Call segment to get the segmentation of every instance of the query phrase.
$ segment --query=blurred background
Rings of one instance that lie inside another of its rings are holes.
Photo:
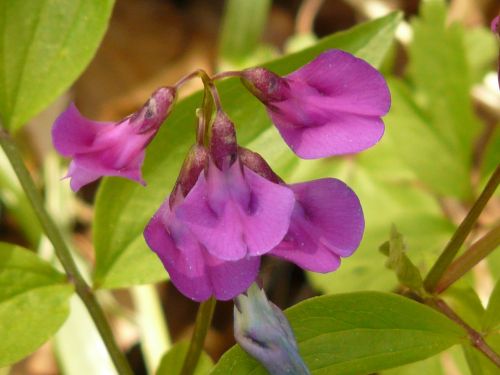
[[[135,111],[157,87],[174,83],[183,75],[199,67],[211,72],[254,65],[307,46],[322,37],[400,9],[404,14],[404,22],[397,30],[397,41],[382,69],[385,74],[396,79],[405,77],[408,65],[408,46],[412,38],[412,30],[408,22],[419,13],[420,0],[276,0],[268,2],[268,15],[255,49],[247,56],[236,58],[220,48],[224,28],[225,0],[117,0],[108,31],[93,61],[70,90],[36,118],[19,135],[32,171],[45,191],[49,207],[67,231],[81,262],[91,264],[94,260],[91,230],[94,198],[99,182],[87,186],[75,197],[65,186],[57,186],[65,168],[54,154],[50,141],[50,127],[57,116],[72,100],[86,117],[98,120],[117,120]],[[489,154],[488,163],[494,167],[499,161],[498,134],[497,126],[500,116],[500,100],[495,74],[498,43],[488,30],[490,20],[500,12],[500,2],[496,0],[448,0],[447,23],[460,22],[466,34],[481,34],[468,45],[482,56],[472,62],[475,75],[470,84],[474,114],[485,125],[475,145],[470,177],[473,185],[481,186],[488,173],[483,171],[482,155]],[[368,233],[365,248],[371,247],[375,256],[359,262],[346,260],[345,279],[338,275],[336,279],[308,275],[292,265],[272,259],[267,259],[261,276],[271,298],[282,309],[303,299],[325,292],[341,292],[366,288],[380,290],[398,288],[394,279],[388,281],[375,270],[366,271],[366,263],[377,262],[383,269],[384,259],[375,249],[389,233],[388,224],[402,212],[404,217],[406,205],[427,205],[427,199],[414,194],[399,182],[393,193],[397,201],[387,201],[387,205],[401,205],[393,216],[384,219],[376,233]],[[433,249],[425,254],[414,256],[423,270],[449,237],[466,212],[467,199],[456,199],[442,194],[431,214],[418,212],[416,221],[401,224],[406,231],[416,235],[412,245]],[[0,239],[29,247],[38,240],[40,230],[20,196],[18,187],[6,167],[0,165]],[[139,344],[140,332],[137,328],[137,293],[123,290],[104,293],[102,297],[118,340],[137,374],[146,374],[147,364]],[[44,375],[64,373],[89,374],[77,366],[78,353],[68,353],[70,336],[49,342],[28,358],[9,369],[0,370],[0,374],[21,374]],[[155,287],[160,297],[142,305],[161,303],[155,311],[167,319],[170,343],[189,338],[192,331],[197,305],[181,295],[169,283],[160,283]],[[232,302],[217,304],[215,318],[206,343],[206,352],[216,361],[234,342],[232,331]],[[473,284],[479,298],[490,294],[496,272],[491,264],[479,264]],[[455,374],[468,373],[459,354],[451,353],[438,360],[443,365],[438,373]],[[497,195],[480,220],[485,229],[499,220],[500,204]],[[386,197],[380,196],[377,187],[357,176],[366,190],[359,193],[361,197],[370,196],[383,201]],[[58,353],[75,360],[73,367],[58,361]],[[185,96],[201,87],[194,82],[180,94]],[[367,209],[366,215],[374,217],[380,213],[380,206]],[[393,166],[390,162],[378,174],[390,174]],[[112,373],[112,367],[101,366],[99,373]],[[88,354],[99,362],[98,351]],[[388,118],[389,126],[401,118]],[[48,245],[42,242],[40,246],[42,253]],[[428,60],[434,59],[434,54],[428,53]]]

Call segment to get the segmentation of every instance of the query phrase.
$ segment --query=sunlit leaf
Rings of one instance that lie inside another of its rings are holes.
[[[0,117],[7,128],[16,129],[25,123],[44,108],[73,83],[90,61],[98,47],[107,26],[114,0],[25,0],[21,1],[0,1],[0,77]]]
[[[31,353],[51,337],[59,328],[68,316],[69,310],[69,299],[73,292],[73,288],[67,281],[65,276],[46,263],[41,260],[32,252],[10,244],[0,243],[0,367],[16,362]]]
[[[366,374],[428,358],[455,344],[462,342],[465,334],[455,323],[430,308],[400,296],[375,292],[362,292],[349,294],[317,297],[305,301],[287,310],[286,314],[296,335],[300,353],[313,375],[321,375]],[[210,375],[234,374],[245,375],[266,374],[265,370],[238,346],[225,353]]]

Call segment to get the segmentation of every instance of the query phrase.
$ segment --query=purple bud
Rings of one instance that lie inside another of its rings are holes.
[[[217,167],[222,170],[226,169],[235,161],[237,154],[237,149],[236,134],[234,125],[225,113],[220,110],[218,110],[211,129],[211,155]]]
[[[293,332],[286,318],[281,310],[271,302],[267,300],[265,293],[255,283],[250,286],[245,296],[243,293],[235,298],[234,317],[234,331],[236,340],[244,350],[256,359],[273,375],[291,374],[296,375],[306,375],[311,374],[299,354],[297,346]]]
[[[265,104],[268,104],[277,101],[285,100],[289,95],[289,88],[286,80],[271,71],[259,67],[243,70],[241,78],[243,83],[248,89],[251,92],[260,100]]]
[[[196,144],[191,147],[182,166],[178,177],[171,195],[170,196],[170,206],[172,207],[181,201],[191,190],[198,180],[200,174],[204,171],[210,161],[209,154],[205,147]]]
[[[145,155],[145,148],[151,141],[168,115],[175,99],[176,92],[174,88],[166,87],[158,89],[144,106],[134,114],[118,122],[100,122],[89,120],[82,116],[73,104],[57,118],[52,129],[52,137],[54,146],[61,155],[72,158],[67,177],[71,178],[71,188],[75,191],[103,176],[117,176],[127,178],[145,184],[142,178],[141,169]]]
[[[238,147],[238,155],[240,160],[244,166],[268,180],[275,183],[283,183],[283,181],[271,168],[261,155],[257,153],[243,147]]]

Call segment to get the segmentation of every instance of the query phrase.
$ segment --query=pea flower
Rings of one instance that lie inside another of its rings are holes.
[[[147,244],[157,253],[178,289],[190,298],[199,301],[207,299],[212,295],[221,300],[228,300],[241,293],[255,280],[259,269],[261,255],[270,251],[281,242],[288,230],[295,201],[293,191],[287,187],[268,180],[246,166],[239,157],[233,123],[219,110],[212,126],[212,140],[210,150],[198,145],[193,148],[185,163],[173,192],[169,198],[159,209],[146,227],[144,234]]]
[[[267,254],[279,257],[294,263],[304,269],[320,273],[332,272],[338,268],[342,257],[348,257],[356,250],[360,243],[364,232],[364,218],[360,202],[355,193],[342,181],[332,178],[324,178],[316,180],[287,185],[294,193],[295,202],[290,221],[290,225],[287,233],[281,242]],[[271,181],[285,185],[283,181],[275,174],[265,160],[258,154],[240,147],[240,157],[247,166]]]
[[[73,191],[78,191],[81,187],[94,181],[103,176],[117,176],[131,179],[144,185],[141,170],[145,155],[145,148],[151,141],[168,115],[176,96],[176,90],[171,87],[162,87],[156,91],[140,110],[116,123],[91,121],[82,116],[73,104],[57,118],[52,129],[52,137],[55,148],[61,155],[72,158],[66,178],[71,178],[70,185]]]
[[[331,177],[317,180],[289,185],[295,195],[296,201],[292,214],[289,230],[281,243],[268,254],[283,258],[296,264],[300,267],[307,270],[324,273],[336,270],[340,266],[340,257],[348,257],[356,250],[360,243],[364,232],[364,217],[359,200],[354,192],[345,183]]]
[[[295,338],[289,323],[281,310],[266,298],[265,293],[254,283],[248,290],[246,294],[241,294],[235,298],[234,317],[234,331],[236,340],[244,350],[260,362],[268,371],[272,375],[309,375],[310,373],[299,354]]]
[[[390,107],[390,93],[383,77],[377,70],[363,60],[341,50],[330,50],[323,53],[309,63],[288,75],[283,77],[263,68],[251,68],[242,72],[241,77],[244,84],[267,108],[268,113],[284,140],[299,157],[307,159],[321,158],[335,155],[359,152],[376,144],[384,133],[384,125],[380,117],[387,113]]]

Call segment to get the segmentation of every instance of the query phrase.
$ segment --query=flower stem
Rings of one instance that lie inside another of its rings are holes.
[[[65,271],[69,280],[75,285],[75,291],[82,300],[91,316],[116,367],[119,374],[133,374],[126,359],[121,352],[115,341],[110,327],[106,320],[104,313],[97,300],[92,290],[85,281],[78,269],[75,263],[59,229],[45,208],[42,197],[37,189],[31,176],[22,159],[20,151],[14,141],[4,129],[0,126],[0,144],[10,162],[29,201],[46,235],[52,244],[55,252]]]
[[[203,348],[204,342],[210,326],[216,303],[216,301],[213,297],[208,300],[200,304],[196,319],[195,327],[183,365],[181,375],[192,375],[195,370]]]
[[[426,304],[441,312],[464,329],[467,333],[470,342],[472,346],[481,352],[492,362],[498,367],[500,368],[500,357],[486,342],[483,337],[480,333],[476,331],[460,318],[443,300],[439,299],[432,298],[425,300]]]
[[[450,265],[437,284],[435,289],[436,293],[441,293],[466,273],[499,246],[500,242],[500,225],[498,225],[476,242],[465,252]]]
[[[491,176],[484,189],[452,237],[440,256],[428,274],[424,282],[425,289],[430,293],[434,292],[437,284],[455,257],[461,246],[472,229],[482,211],[495,191],[500,181],[500,166],[497,167],[492,176]]]

